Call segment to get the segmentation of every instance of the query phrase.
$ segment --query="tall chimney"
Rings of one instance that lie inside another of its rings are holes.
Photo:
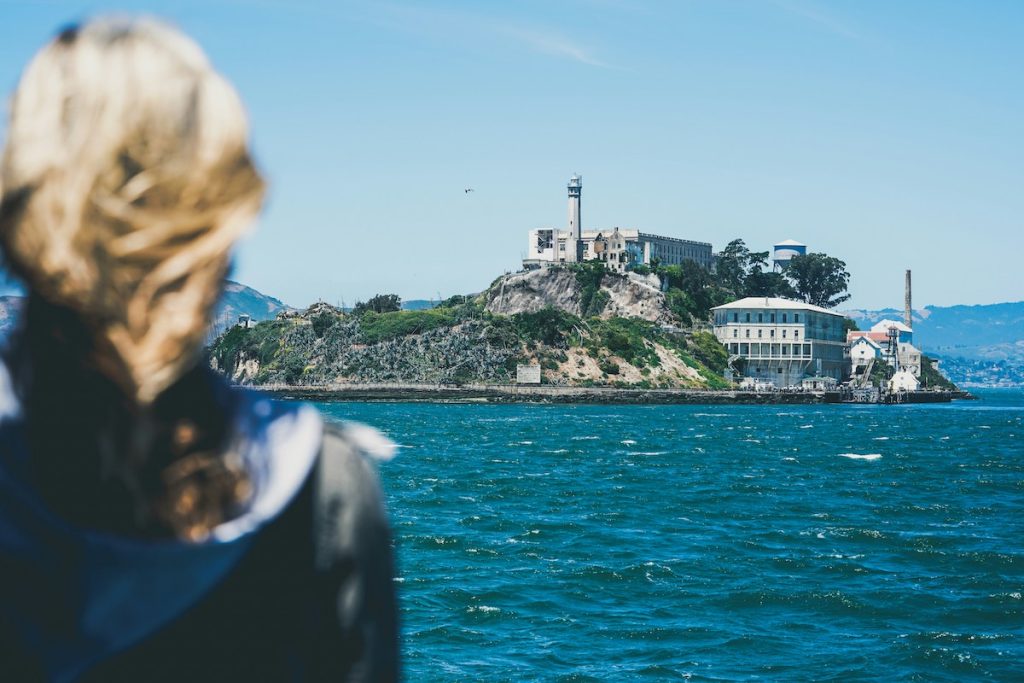
[[[905,291],[904,314],[904,322],[907,327],[912,329],[913,325],[912,318],[912,297],[911,274],[911,270],[907,269],[905,277]]]

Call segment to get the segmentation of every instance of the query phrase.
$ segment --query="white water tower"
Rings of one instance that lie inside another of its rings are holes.
[[[807,245],[801,243],[791,239],[775,244],[773,248],[773,266],[776,271],[782,271],[789,265],[789,261],[795,256],[800,255],[806,255],[807,251]]]

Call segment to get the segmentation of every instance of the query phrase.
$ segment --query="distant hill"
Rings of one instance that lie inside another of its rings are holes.
[[[226,281],[224,294],[218,304],[211,331],[214,337],[224,331],[228,326],[236,324],[240,315],[247,314],[257,321],[274,319],[279,311],[292,309],[277,299],[266,295],[254,289],[233,281]],[[0,296],[0,338],[6,337],[13,329],[19,318],[25,299],[20,295]]]
[[[255,321],[271,320],[275,318],[280,311],[287,310],[295,310],[275,298],[264,294],[250,287],[228,280],[225,285],[225,290],[217,307],[211,331],[213,336],[217,336],[230,326],[237,324],[239,316],[248,315]]]
[[[402,302],[401,306],[403,310],[424,310],[434,308],[438,302],[429,300],[407,300]]]

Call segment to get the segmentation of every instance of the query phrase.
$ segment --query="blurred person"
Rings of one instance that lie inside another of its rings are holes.
[[[386,456],[391,444],[367,427],[325,427],[316,410],[229,387],[202,361],[202,344],[229,265],[230,249],[259,211],[265,186],[249,155],[244,110],[234,90],[212,68],[198,46],[177,31],[151,20],[100,20],[64,31],[32,60],[16,89],[0,171],[0,240],[7,266],[28,285],[25,317],[0,366],[0,679],[12,681],[249,681],[394,680],[399,669],[390,536],[376,475],[366,453]]]

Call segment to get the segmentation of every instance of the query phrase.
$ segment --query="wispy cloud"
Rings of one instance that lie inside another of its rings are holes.
[[[487,17],[473,13],[449,9],[397,3],[378,4],[386,17],[385,22],[392,28],[423,35],[449,40],[454,38],[476,43],[494,44],[495,39],[502,39],[514,46],[527,49],[533,52],[571,61],[590,66],[606,68],[610,65],[601,60],[587,47],[560,32],[541,25],[529,24],[501,18]]]
[[[512,27],[501,27],[501,32],[510,37],[519,41],[537,52],[567,59],[591,66],[602,67],[608,67],[606,63],[596,58],[586,49],[561,35],[534,28]]]

